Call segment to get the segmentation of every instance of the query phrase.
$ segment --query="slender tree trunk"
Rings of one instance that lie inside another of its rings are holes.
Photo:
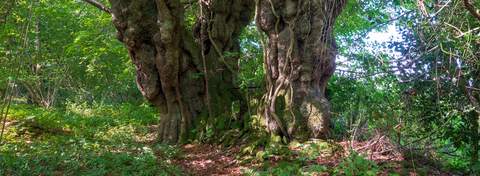
[[[194,128],[194,123],[202,123],[208,120],[208,115],[204,77],[196,78],[205,71],[202,62],[202,51],[205,55],[207,71],[210,77],[209,86],[213,117],[214,119],[229,109],[233,101],[242,100],[242,96],[234,89],[235,83],[236,68],[224,63],[236,62],[238,57],[223,58],[219,59],[224,52],[241,52],[238,41],[241,30],[250,22],[253,10],[253,0],[213,0],[203,4],[203,12],[205,16],[197,21],[197,25],[191,29],[192,35],[184,26],[184,4],[177,0],[152,0],[144,1],[122,0],[108,0],[113,8],[109,9],[89,0],[84,0],[112,15],[112,20],[117,31],[117,39],[124,43],[132,61],[136,68],[137,86],[145,98],[155,106],[161,115],[161,120],[157,141],[162,143],[167,142],[172,144],[185,141],[191,137],[190,131]],[[200,41],[206,46],[203,52],[200,46]]]
[[[324,94],[327,83],[335,70],[335,60],[337,49],[337,45],[333,35],[333,27],[336,19],[342,12],[348,0],[259,0],[257,14],[255,18],[259,28],[266,33],[268,50],[265,54],[264,64],[267,77],[267,90],[264,107],[261,112],[265,119],[268,129],[275,134],[281,134],[295,139],[304,140],[308,138],[326,138],[330,120],[331,107]]]
[[[12,34],[7,36],[7,41],[6,50],[13,50],[13,47],[11,46],[15,46],[15,42],[14,42]],[[6,97],[7,93],[8,85],[5,85],[5,87],[0,87],[0,102],[4,100],[6,101]],[[15,64],[13,64],[8,67],[10,68],[5,68],[2,73],[6,75],[7,75],[11,74],[9,72],[14,69],[12,69],[14,65]],[[6,53],[5,61],[9,62],[13,62],[12,57],[13,59],[12,54]],[[6,79],[5,81],[7,81]]]

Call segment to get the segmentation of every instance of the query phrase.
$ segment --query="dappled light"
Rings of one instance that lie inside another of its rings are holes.
[[[188,175],[197,176],[224,175],[281,176],[322,175],[393,175],[480,175],[480,4],[476,1],[461,0],[445,1],[416,0],[412,1],[384,0],[139,0],[3,0],[0,7],[0,175]]]

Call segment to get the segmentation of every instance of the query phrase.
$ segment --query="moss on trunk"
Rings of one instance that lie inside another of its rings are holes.
[[[196,128],[206,128],[208,116],[204,77],[200,74],[204,72],[202,61],[202,51],[205,55],[207,71],[210,75],[209,89],[211,93],[212,117],[217,118],[228,111],[233,101],[240,101],[245,104],[241,95],[233,89],[235,85],[235,68],[231,68],[223,61],[236,62],[238,57],[221,58],[225,61],[219,60],[224,52],[240,52],[238,38],[243,28],[250,23],[253,9],[253,0],[214,0],[203,4],[203,17],[197,20],[197,25],[191,30],[193,35],[185,29],[184,20],[185,11],[184,6],[180,1],[172,0],[139,1],[127,0],[109,0],[111,7],[112,20],[117,30],[117,39],[124,43],[132,61],[136,68],[137,86],[145,98],[157,108],[162,118],[159,126],[160,130],[157,137],[157,142],[180,143],[185,143],[198,136],[191,131]],[[200,46],[201,42],[206,46],[203,52]]]
[[[266,85],[267,91],[264,96],[264,103],[258,112],[266,121],[266,125],[270,132],[282,136],[287,136],[295,140],[305,140],[309,138],[327,138],[331,107],[324,95],[326,85],[335,70],[335,61],[337,46],[333,33],[333,28],[335,20],[345,7],[347,1],[321,0],[258,0],[255,19],[257,24],[257,28],[267,34],[267,44],[262,43],[268,51],[264,50],[264,66],[266,73]],[[262,39],[264,35],[260,34]]]

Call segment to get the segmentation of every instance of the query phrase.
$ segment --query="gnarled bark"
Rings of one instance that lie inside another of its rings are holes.
[[[197,79],[190,75],[204,72],[200,52],[205,53],[207,72],[213,74],[209,81],[214,117],[222,115],[232,102],[244,99],[235,87],[237,67],[228,63],[236,63],[238,57],[223,57],[224,52],[240,53],[238,38],[243,28],[250,22],[254,6],[254,0],[221,0],[201,1],[203,8],[203,14],[192,29],[193,36],[184,27],[184,7],[179,0],[154,0],[148,1],[110,0],[111,10],[92,0],[83,0],[112,15],[112,20],[117,30],[117,39],[124,43],[136,68],[138,88],[146,99],[156,106],[162,117],[158,141],[176,143],[185,139],[194,122],[206,112],[205,84],[203,79]],[[268,129],[273,132],[296,138],[304,138],[308,137],[319,138],[325,137],[329,121],[331,107],[324,95],[326,85],[335,70],[335,55],[337,47],[333,34],[333,26],[336,19],[345,7],[346,0],[335,1],[331,0],[257,0],[257,12],[256,25],[267,34],[267,45],[268,51],[264,51],[264,66],[267,77],[267,87],[265,113]],[[205,46],[202,52],[200,41]]]
[[[267,35],[267,44],[268,52],[265,56],[264,63],[267,76],[267,94],[264,96],[266,100],[264,111],[267,127],[272,132],[285,135],[296,139],[317,138],[326,138],[329,124],[331,107],[324,94],[328,80],[333,75],[335,68],[335,60],[337,49],[337,45],[333,35],[333,28],[336,18],[344,10],[347,0],[259,0],[256,18],[257,27]]]
[[[226,108],[225,103],[243,99],[234,88],[236,68],[224,64],[230,62],[236,62],[237,58],[222,58],[227,62],[222,62],[219,58],[223,52],[240,52],[238,38],[243,28],[250,22],[253,9],[253,0],[214,0],[203,3],[205,16],[197,21],[197,26],[193,31],[194,35],[188,32],[184,25],[184,6],[179,0],[152,0],[144,1],[122,0],[108,0],[113,8],[109,9],[97,4],[99,8],[112,15],[112,20],[117,30],[117,39],[124,43],[133,63],[136,67],[137,86],[145,98],[155,106],[161,115],[160,131],[157,137],[158,142],[178,143],[186,140],[196,120],[206,109],[205,83],[203,78],[197,78],[193,76],[204,72],[202,62],[201,52],[204,52],[207,63],[207,70],[210,74],[210,87],[212,106]],[[224,111],[218,108],[213,112],[215,117]],[[199,42],[204,42],[205,52],[201,48]]]

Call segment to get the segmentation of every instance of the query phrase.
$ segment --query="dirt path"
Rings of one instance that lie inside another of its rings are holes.
[[[206,175],[213,175],[217,176],[224,175],[243,175],[240,169],[244,167],[239,166],[237,162],[234,162],[234,160],[237,155],[242,150],[237,146],[233,147],[225,152],[216,149],[210,145],[206,144],[196,145],[189,144],[182,147],[180,151],[181,156],[187,156],[180,159],[173,160],[170,164],[175,165],[183,169],[184,173],[201,176]]]

